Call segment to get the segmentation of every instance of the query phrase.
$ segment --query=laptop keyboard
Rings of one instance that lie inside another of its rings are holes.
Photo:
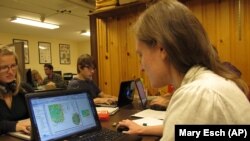
[[[113,141],[122,136],[124,136],[124,134],[122,134],[122,133],[111,130],[104,128],[101,129],[103,130],[91,133],[88,134],[80,137],[73,141]]]

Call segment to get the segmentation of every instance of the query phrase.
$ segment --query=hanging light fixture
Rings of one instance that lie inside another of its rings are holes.
[[[54,29],[59,28],[59,25],[52,24],[39,21],[37,21],[29,19],[17,17],[12,17],[11,20],[11,22],[22,24],[33,26],[38,27],[50,29]]]

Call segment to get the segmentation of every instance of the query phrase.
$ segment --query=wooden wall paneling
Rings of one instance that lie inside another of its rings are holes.
[[[190,0],[192,1],[188,1],[184,3],[188,8],[189,6],[189,8],[199,20],[202,24],[203,20],[202,22],[202,0]]]
[[[128,65],[128,58],[126,53],[127,51],[127,38],[129,37],[127,34],[127,18],[130,17],[122,18],[133,11],[145,9],[145,2],[140,2],[129,5],[121,6],[110,10],[102,11],[103,12],[98,11],[90,14],[90,19],[97,19],[99,26],[96,26],[96,29],[99,34],[96,36],[91,36],[91,48],[97,48],[98,56],[98,66],[100,69],[98,70],[99,80],[99,87],[106,93],[110,93],[114,94],[118,93],[118,90],[120,85],[119,81],[128,80],[129,78],[129,70],[134,66]],[[114,22],[109,19],[119,16]],[[121,25],[119,29],[112,27],[117,26],[117,24]],[[119,20],[120,16],[121,18],[125,22],[120,22]],[[95,45],[94,39],[98,39],[96,41],[98,45]],[[98,20],[102,18],[104,20]],[[92,23],[95,20],[91,20]],[[116,90],[117,92],[112,92]],[[132,62],[136,62],[135,60]]]
[[[110,94],[110,86],[109,88],[110,82],[109,84],[110,78],[110,67],[108,47],[108,43],[107,28],[108,28],[106,24],[106,20],[102,19],[100,19],[98,23],[99,24],[98,33],[98,59],[98,66],[100,69],[98,73],[99,73],[99,86],[102,91],[106,93]]]
[[[120,43],[118,41],[119,36],[117,30],[118,32],[118,18],[116,17],[112,17],[108,22],[108,30],[109,28],[108,35],[109,38],[108,43],[109,47],[109,51],[110,59],[109,57],[110,65],[110,73],[109,71],[111,78],[110,76],[111,83],[110,81],[110,86],[112,95],[114,95],[118,96],[119,89],[120,83],[120,71],[119,50],[119,45]]]
[[[99,51],[101,47],[100,42],[100,29],[99,31],[100,27],[100,19],[96,19],[96,29],[99,29],[97,30],[96,31],[96,43],[99,45],[95,45],[99,47],[97,49],[96,47],[97,54],[95,59],[96,61],[97,72],[96,72],[98,75],[97,74],[98,78],[98,84],[96,84],[100,87],[98,88],[101,88],[100,80],[102,80],[101,77],[101,70],[100,61],[99,61],[101,57]],[[92,46],[91,48],[93,48]],[[92,52],[91,53],[92,55]]]
[[[223,61],[227,61],[231,62],[230,51],[231,48],[230,43],[230,21],[230,5],[228,1],[218,1],[216,5],[216,11],[217,15],[216,20],[216,29],[217,37],[216,42],[213,42],[213,43],[216,47],[218,51],[218,55],[219,55],[221,60]],[[224,22],[227,21],[229,22]]]
[[[245,45],[246,41],[245,40],[245,35],[246,37],[244,26],[244,21],[243,15],[244,17],[243,10],[243,3],[241,4],[241,8],[239,9],[238,5],[238,1],[234,1],[229,4],[233,5],[231,6],[232,10],[231,20],[232,24],[232,31],[231,38],[232,36],[231,42],[232,40],[231,55],[231,63],[238,67],[242,73],[242,77],[245,81],[246,79],[246,73],[245,73],[247,69],[246,68],[247,60],[244,58],[250,53],[247,53]]]
[[[123,81],[128,80],[128,76],[129,76],[128,70],[130,69],[129,66],[127,54],[127,50],[128,38],[127,40],[128,36],[126,30],[123,29],[127,29],[128,20],[126,15],[122,15],[124,16],[119,16],[119,24],[120,28],[118,29],[119,43],[119,48],[120,48],[119,52],[120,68],[120,80]]]
[[[246,81],[248,82],[248,86],[250,86],[250,23],[249,25],[250,21],[250,7],[249,9],[250,5],[250,1],[249,0],[245,0],[243,6],[244,4],[244,13],[247,13],[244,15],[245,19],[245,23],[248,23],[246,24],[245,24],[245,28],[244,32],[246,32],[245,35],[246,39],[244,40],[246,40],[245,44],[247,53],[248,55],[243,57],[247,60],[246,69],[244,72],[245,74],[244,76]]]
[[[104,54],[104,58],[102,58],[103,60],[103,74],[104,80],[103,79],[104,86],[104,90],[102,90],[106,93],[111,94],[111,66],[110,53],[111,55],[110,49],[112,37],[112,31],[110,29],[110,23],[112,19],[105,19],[105,23],[106,29],[103,30],[104,33],[103,33],[106,38],[105,44],[106,43],[104,52],[99,52]]]
[[[96,20],[97,24],[97,39],[96,37],[97,43],[97,57],[98,77],[99,75],[98,79],[99,85],[98,83],[99,88],[103,91],[104,86],[103,79],[104,81],[103,75],[104,77],[103,72],[103,59],[101,58],[104,58],[104,54],[102,52],[106,51],[105,50],[105,43],[102,42],[104,42],[102,38],[106,38],[105,37],[103,34],[103,30],[102,26],[104,26],[104,24],[102,20],[100,19],[98,19]]]
[[[215,44],[218,50],[220,58],[224,61],[229,61],[238,68],[239,68],[242,73],[242,77],[250,86],[250,54],[249,56],[250,50],[249,46],[250,28],[249,24],[250,14],[250,9],[249,11],[250,2],[245,0],[241,0],[241,17],[239,22],[239,13],[238,4],[239,0],[230,0],[232,1],[224,0],[192,0],[184,2],[194,13],[201,22],[205,28],[213,44]]]
[[[216,4],[213,2],[205,0],[205,1],[202,2],[202,19],[203,23],[202,23],[205,28],[212,43],[215,43],[216,41]]]
[[[249,65],[248,66],[250,58],[249,56],[250,52],[249,47],[249,23],[248,19],[249,15],[249,10],[248,10],[250,5],[248,4],[250,3],[245,0],[240,0],[241,4],[240,5],[240,11],[238,6],[238,12],[241,12],[239,13],[238,14],[238,21],[237,19],[238,24],[237,28],[238,34],[238,41],[240,42],[241,48],[240,52],[238,52],[236,51],[235,57],[237,58],[236,60],[238,64],[239,61],[240,67],[241,67],[243,72],[244,72],[242,76],[245,81],[249,84],[249,70],[250,72]],[[237,46],[236,47],[237,49]]]
[[[234,48],[236,43],[235,42],[236,38],[237,40],[237,34],[236,27],[237,29],[236,25],[237,26],[236,18],[234,18],[238,15],[237,14],[235,6],[235,1],[230,0],[229,2],[228,0],[229,6],[229,10],[230,8],[229,13],[230,14],[229,17],[230,28],[229,33],[230,31],[229,36],[230,40],[229,42],[230,48],[230,52],[228,54],[230,59],[227,59],[234,65],[236,65],[233,59],[232,58],[232,48]]]
[[[229,36],[230,34],[230,52],[227,54],[230,55],[230,62],[234,65],[239,69],[240,69],[241,72],[243,70],[240,68],[232,57],[232,55],[231,51],[236,50],[233,48],[236,48],[237,32],[237,23],[236,25],[237,10],[235,4],[236,4],[235,1],[236,0],[229,2],[228,1],[230,8],[230,18],[229,20],[230,26],[229,30],[230,32]],[[237,49],[239,47],[238,45]]]
[[[138,64],[139,62],[138,57],[136,53],[136,48],[135,33],[133,29],[133,27],[138,16],[139,15],[133,14],[129,14],[127,20],[128,30],[126,31],[128,36],[127,37],[127,52],[126,52],[128,60],[129,67],[128,72],[128,78],[130,79],[134,79],[139,76],[140,68],[139,70]]]

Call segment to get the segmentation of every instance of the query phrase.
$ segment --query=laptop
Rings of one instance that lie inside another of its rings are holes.
[[[143,109],[148,109],[148,108],[153,110],[162,111],[166,111],[166,107],[159,105],[155,105],[157,104],[153,105],[149,105],[149,101],[147,97],[147,94],[145,93],[143,83],[142,83],[140,78],[137,78],[135,81],[135,85],[140,99],[141,103]]]
[[[140,136],[124,134],[101,127],[101,124],[98,118],[97,112],[92,98],[89,96],[89,92],[85,90],[63,90],[61,91],[52,91],[36,93],[31,93],[26,95],[26,99],[31,121],[33,134],[35,140],[42,141],[47,141],[51,140],[55,141],[60,140],[65,140],[69,141],[74,140],[86,140],[90,138],[90,140],[100,140],[104,141],[107,140],[122,141],[133,140],[138,141],[142,139]]]
[[[153,106],[149,106],[147,96],[144,90],[143,84],[142,83],[140,79],[141,78],[139,78],[135,80],[135,85],[140,99],[143,110],[132,115],[130,116],[134,117],[145,118],[150,118],[159,119],[161,120],[165,118],[165,113],[166,109]]]
[[[118,102],[115,104],[96,104],[96,106],[103,107],[122,107],[126,105],[128,105],[132,103],[134,98],[134,90],[135,92],[134,80],[131,80],[127,81],[122,81],[120,84],[120,88],[118,96]]]
[[[148,108],[147,107],[148,101],[147,96],[145,92],[144,87],[142,83],[140,78],[137,78],[135,81],[135,85],[140,99],[143,110],[144,109]]]

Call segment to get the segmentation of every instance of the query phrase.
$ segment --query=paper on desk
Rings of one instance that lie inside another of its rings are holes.
[[[133,120],[134,122],[138,124],[143,126],[144,125],[145,127],[145,123],[148,127],[149,126],[163,125],[163,120],[153,118],[147,117],[145,118],[144,118]]]
[[[133,115],[130,115],[134,117],[139,117],[146,118],[146,117],[158,119],[163,119],[161,120],[165,119],[166,113],[166,111],[158,111],[150,109],[146,109],[146,110],[141,111]]]
[[[96,107],[97,112],[106,111],[108,111],[109,115],[112,115],[116,113],[119,109],[119,107]]]

